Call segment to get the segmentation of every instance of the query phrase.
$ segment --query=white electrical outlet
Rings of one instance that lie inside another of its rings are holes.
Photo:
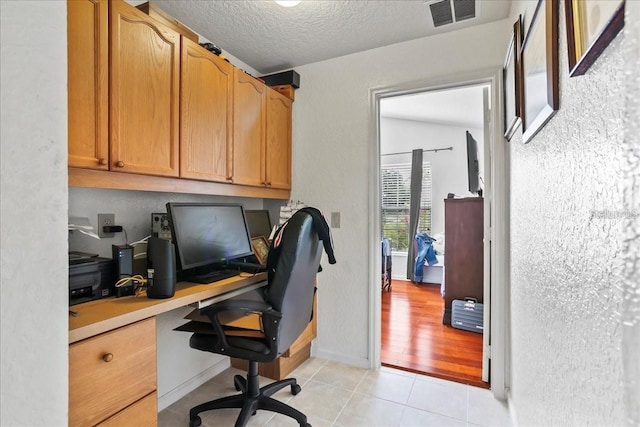
[[[105,237],[114,237],[114,233],[106,233],[102,230],[104,226],[110,226],[115,225],[115,214],[98,214],[98,226],[97,224],[98,232],[98,236],[102,238]]]

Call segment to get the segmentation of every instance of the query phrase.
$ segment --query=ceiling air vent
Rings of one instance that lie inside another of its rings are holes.
[[[475,17],[475,0],[453,0],[453,4],[455,17],[455,22]]]
[[[429,5],[434,25],[434,27],[438,27],[460,21],[476,17],[475,6],[475,0],[442,0],[429,3]]]
[[[451,9],[450,0],[445,0],[429,4],[433,20],[434,27],[438,27],[447,24],[453,23],[453,17]]]

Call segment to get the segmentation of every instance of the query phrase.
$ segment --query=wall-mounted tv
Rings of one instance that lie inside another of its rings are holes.
[[[480,174],[478,154],[478,144],[469,131],[466,131],[467,161],[468,183],[468,189],[470,193],[482,196],[482,189],[480,183]]]

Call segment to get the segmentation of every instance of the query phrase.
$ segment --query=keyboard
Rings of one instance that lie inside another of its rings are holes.
[[[205,274],[196,275],[189,277],[188,281],[197,283],[206,284],[222,280],[236,276],[240,275],[240,271],[236,270],[215,270]]]
[[[254,263],[244,262],[230,261],[227,265],[231,267],[247,273],[255,274],[266,271],[266,266],[264,265]]]

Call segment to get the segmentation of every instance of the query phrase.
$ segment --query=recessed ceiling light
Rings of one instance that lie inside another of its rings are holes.
[[[275,0],[276,3],[282,6],[287,7],[293,7],[297,5],[302,1],[300,0]]]

